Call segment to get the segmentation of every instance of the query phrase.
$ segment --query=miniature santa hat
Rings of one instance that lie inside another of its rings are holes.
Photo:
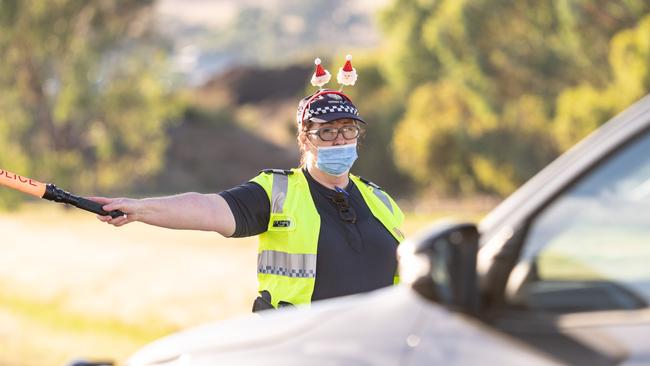
[[[331,78],[331,74],[325,69],[321,66],[321,62],[320,58],[316,58],[314,62],[316,66],[315,71],[311,79],[311,84],[318,87],[322,89],[322,86],[328,83]]]
[[[337,76],[337,82],[342,85],[349,85],[353,86],[357,79],[357,75],[356,70],[352,67],[351,62],[352,56],[348,54],[346,57],[346,61],[343,67],[339,69]]]

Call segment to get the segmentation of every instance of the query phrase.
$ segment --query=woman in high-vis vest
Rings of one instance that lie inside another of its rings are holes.
[[[394,200],[376,184],[349,173],[357,157],[357,142],[364,134],[366,123],[348,96],[341,92],[321,88],[331,77],[317,58],[312,83],[320,88],[317,92],[301,100],[297,112],[298,142],[301,153],[300,167],[290,170],[266,169],[248,182],[217,194],[188,193],[166,197],[139,199],[117,198],[93,198],[105,204],[104,209],[108,211],[119,209],[125,213],[124,217],[113,218],[100,215],[99,220],[118,226],[137,221],[168,228],[216,231],[226,237],[239,237],[259,235],[258,263],[257,268],[260,297],[255,301],[254,310],[308,304],[313,301],[374,290],[395,283],[397,266],[396,249],[404,237],[400,230],[404,217]],[[357,76],[348,56],[344,67],[340,68],[337,80],[341,85],[354,85]]]

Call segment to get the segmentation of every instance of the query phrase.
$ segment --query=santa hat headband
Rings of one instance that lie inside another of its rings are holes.
[[[348,54],[346,57],[346,61],[343,67],[339,68],[337,76],[337,81],[341,86],[339,89],[340,92],[346,85],[354,86],[357,79],[357,72],[352,66],[351,62],[352,56]],[[314,62],[316,66],[311,79],[311,84],[318,87],[321,90],[323,90],[323,86],[329,82],[331,78],[331,73],[322,67],[320,58],[316,58]]]
[[[296,117],[298,126],[301,127],[306,118],[317,123],[323,123],[334,119],[347,118],[353,119],[365,123],[365,121],[360,117],[357,109],[348,96],[341,91],[345,85],[354,85],[357,79],[357,74],[351,63],[352,56],[347,54],[345,64],[339,70],[337,76],[337,80],[340,85],[339,90],[324,89],[324,85],[330,81],[332,75],[323,67],[320,59],[316,58],[314,62],[316,66],[311,79],[312,84],[320,89],[315,93],[302,99],[299,104]]]

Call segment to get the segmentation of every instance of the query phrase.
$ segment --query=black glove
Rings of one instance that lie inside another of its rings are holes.
[[[271,301],[271,294],[266,290],[264,290],[260,292],[260,296],[257,297],[254,302],[253,305],[252,311],[255,312],[259,312],[265,310],[271,309],[275,309],[272,304]]]

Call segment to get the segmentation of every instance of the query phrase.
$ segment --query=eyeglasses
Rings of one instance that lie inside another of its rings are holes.
[[[350,125],[338,128],[330,127],[323,127],[316,130],[310,130],[306,132],[307,134],[314,135],[318,136],[321,140],[326,141],[333,141],[337,139],[340,133],[346,140],[356,139],[355,138],[359,137],[362,132],[361,128],[355,125]]]
[[[337,190],[337,192],[331,196],[330,195],[330,200],[335,203],[338,209],[339,215],[343,221],[351,223],[355,223],[357,218],[356,213],[352,207],[350,206],[349,201],[347,197],[345,192],[341,190],[341,191]]]

